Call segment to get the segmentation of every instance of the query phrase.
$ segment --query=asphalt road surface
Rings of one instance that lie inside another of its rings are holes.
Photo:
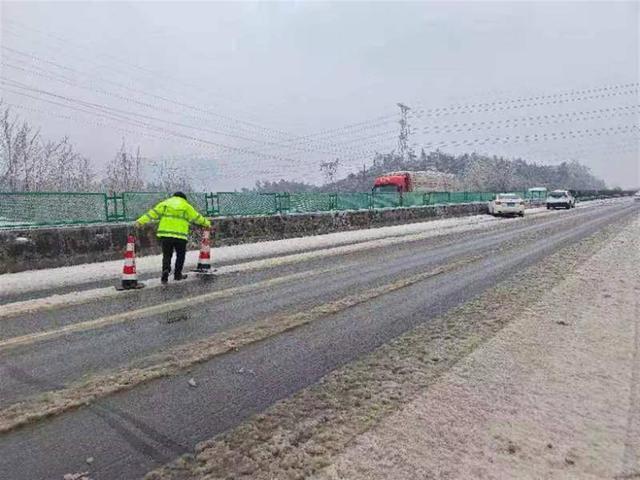
[[[0,317],[0,409],[85,379],[144,361],[172,347],[184,345],[271,317],[292,315],[385,287],[421,273],[441,269],[441,273],[379,295],[370,295],[366,301],[327,314],[300,326],[186,369],[182,373],[147,382],[96,401],[0,434],[0,479],[62,479],[66,473],[90,470],[92,479],[137,479],[149,470],[192,450],[197,443],[237,425],[244,419],[317,380],[331,370],[353,360],[406,331],[462,303],[536,261],[599,230],[638,215],[640,205],[622,202],[492,222],[484,228],[464,233],[452,233],[421,240],[409,237],[392,245],[371,246],[342,254],[281,264],[254,271],[217,277],[213,281],[188,283],[143,290],[81,304],[54,308],[38,307],[30,313]],[[201,301],[211,292],[222,292],[215,300]],[[187,384],[190,378],[197,380],[196,389]],[[148,307],[157,307],[144,315],[138,313]],[[88,469],[86,458],[95,459]]]

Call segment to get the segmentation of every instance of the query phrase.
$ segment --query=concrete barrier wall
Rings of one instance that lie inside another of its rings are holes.
[[[215,219],[216,232],[215,245],[219,246],[306,236],[335,232],[426,221],[439,218],[470,215],[488,212],[486,203],[455,204],[395,209],[327,212],[311,214],[299,214],[247,217],[224,217]],[[122,259],[128,233],[132,228],[131,224],[118,223],[88,226],[0,230],[0,273],[15,272],[118,259]],[[147,225],[138,235],[137,256],[160,253],[159,245],[155,237],[155,226]],[[196,232],[190,243],[190,248],[198,248],[198,236]]]

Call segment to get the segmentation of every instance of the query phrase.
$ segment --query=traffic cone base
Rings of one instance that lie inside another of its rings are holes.
[[[122,280],[121,284],[116,286],[115,288],[119,291],[126,290],[141,289],[145,287],[145,284],[136,280]]]

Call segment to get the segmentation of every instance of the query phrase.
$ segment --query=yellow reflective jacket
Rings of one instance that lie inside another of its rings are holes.
[[[210,221],[198,213],[194,207],[186,200],[180,197],[173,196],[157,204],[146,213],[137,219],[138,224],[144,225],[150,221],[159,221],[157,233],[157,237],[167,237],[188,240],[189,228],[190,223],[194,223],[204,227],[210,228],[211,224]]]

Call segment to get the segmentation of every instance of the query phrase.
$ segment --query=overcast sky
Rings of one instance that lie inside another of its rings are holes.
[[[45,137],[69,136],[80,152],[91,158],[99,172],[124,140],[132,149],[139,146],[148,164],[171,157],[197,175],[197,187],[223,191],[253,185],[256,179],[290,178],[320,183],[318,162],[340,157],[342,175],[371,163],[374,151],[389,151],[397,145],[399,101],[411,106],[411,144],[430,145],[455,153],[467,151],[515,156],[547,164],[579,159],[611,185],[639,186],[638,109],[640,3],[636,2],[470,2],[383,2],[199,3],[171,2],[49,3],[2,2],[1,96],[21,116],[41,128]]]

